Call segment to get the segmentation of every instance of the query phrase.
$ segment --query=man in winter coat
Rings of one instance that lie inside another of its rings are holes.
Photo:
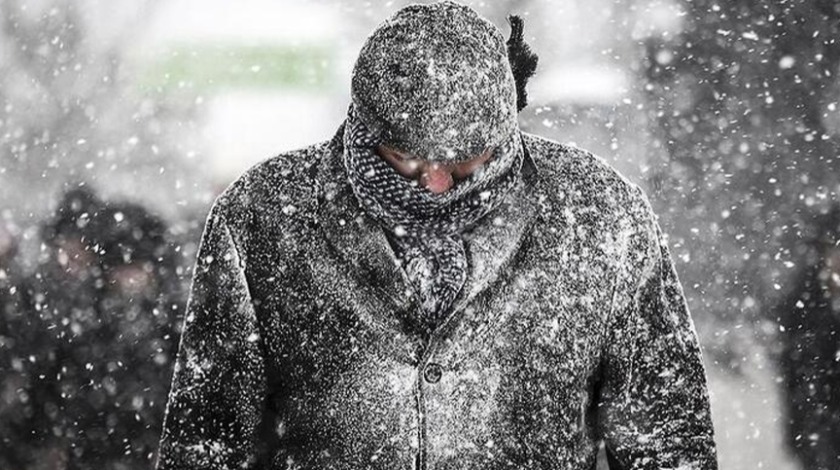
[[[701,352],[670,255],[648,201],[640,189],[592,154],[519,131],[516,117],[535,61],[522,41],[521,23],[516,19],[507,47],[500,31],[469,8],[450,2],[405,7],[375,30],[362,49],[352,76],[352,106],[333,140],[274,157],[252,168],[218,198],[207,220],[198,259],[161,440],[158,470],[258,468],[285,469],[593,469],[600,441],[604,441],[612,469],[717,469],[715,448]]]

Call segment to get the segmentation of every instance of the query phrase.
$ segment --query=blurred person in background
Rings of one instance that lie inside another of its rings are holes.
[[[778,356],[783,382],[783,390],[787,420],[786,426],[787,442],[805,470],[828,470],[840,468],[840,206],[832,211],[821,217],[816,225],[817,232],[800,244],[800,254],[804,270],[791,295],[780,305],[777,315],[780,326],[781,347]]]
[[[102,213],[105,229],[101,239],[103,251],[101,260],[105,283],[97,304],[99,317],[110,324],[106,336],[98,336],[96,342],[101,351],[90,350],[92,358],[97,358],[105,397],[100,406],[86,410],[89,414],[88,439],[92,440],[91,432],[111,450],[102,453],[103,460],[110,459],[110,468],[126,467],[147,469],[152,465],[159,440],[181,321],[180,313],[183,309],[175,248],[167,233],[167,225],[137,203],[109,203]],[[93,359],[80,357],[77,364]],[[91,442],[89,448],[96,449],[96,442]],[[106,468],[92,464],[91,468]]]
[[[519,131],[517,114],[525,105],[525,85],[537,62],[523,41],[521,19],[512,16],[510,40],[469,7],[446,1],[402,8],[371,34],[358,57],[351,82],[352,106],[333,139],[270,159],[247,171],[217,199],[208,217],[198,257],[161,442],[158,470],[247,468],[350,469],[449,469],[546,468],[592,470],[602,440],[612,469],[669,468],[715,470],[717,463],[705,376],[697,338],[665,239],[644,193],[602,160],[585,151]]]
[[[30,438],[28,425],[33,412],[30,392],[33,381],[30,362],[27,354],[28,344],[34,339],[26,332],[32,332],[23,305],[23,275],[17,259],[18,242],[16,233],[10,223],[0,218],[0,468],[23,468],[27,458],[34,452]]]
[[[72,388],[62,391],[62,384],[73,384],[73,378],[68,376],[68,362],[71,356],[67,351],[79,345],[78,337],[86,329],[95,327],[97,323],[95,303],[102,285],[101,272],[97,260],[96,224],[103,204],[87,186],[79,186],[64,193],[53,216],[42,224],[40,232],[41,246],[37,267],[26,281],[24,314],[26,321],[15,336],[20,339],[16,353],[28,358],[29,380],[26,391],[29,396],[27,430],[21,437],[26,436],[35,448],[33,453],[27,456],[27,468],[44,469],[69,468],[70,447],[83,441],[74,433],[73,418],[67,416],[65,409],[66,403],[85,391]]]
[[[155,455],[178,335],[179,291],[174,245],[169,241],[165,223],[138,204],[101,201],[90,189],[80,188],[65,193],[55,215],[42,229],[44,255],[29,285],[30,314],[34,320],[26,331],[33,341],[18,348],[29,352],[37,379],[30,384],[33,412],[28,423],[30,435],[39,445],[38,451],[29,457],[28,468],[109,469],[149,468]]]

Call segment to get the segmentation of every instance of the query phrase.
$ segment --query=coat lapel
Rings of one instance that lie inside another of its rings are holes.
[[[420,304],[417,293],[398,262],[383,229],[360,207],[348,180],[342,161],[343,143],[343,125],[327,148],[319,167],[319,180],[322,186],[319,199],[318,224],[322,229],[322,234],[336,251],[339,258],[351,267],[360,289],[378,315],[396,312],[403,320],[408,331],[419,331],[419,323],[413,321]],[[492,285],[519,248],[520,243],[536,213],[537,205],[533,198],[536,175],[536,168],[527,152],[522,181],[500,205],[464,236],[469,264],[468,276],[444,323],[448,323],[478,295]]]
[[[417,300],[409,281],[400,267],[383,230],[361,209],[349,183],[342,160],[343,142],[343,124],[328,147],[320,162],[318,180],[321,184],[317,219],[323,235],[341,260],[350,267],[351,274],[357,282],[357,289],[366,297],[365,302],[372,307],[373,313],[380,315],[386,312],[406,313],[415,310]]]

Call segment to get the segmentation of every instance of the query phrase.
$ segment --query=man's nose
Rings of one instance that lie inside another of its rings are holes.
[[[440,194],[446,192],[455,184],[452,175],[452,168],[436,163],[432,163],[425,166],[422,171],[419,182],[426,189],[435,194]]]

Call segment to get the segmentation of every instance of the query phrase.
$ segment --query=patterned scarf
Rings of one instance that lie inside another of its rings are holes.
[[[424,316],[421,321],[430,331],[440,324],[466,281],[468,265],[462,233],[495,208],[518,183],[524,155],[520,134],[516,131],[493,151],[493,157],[468,177],[443,194],[434,194],[423,188],[416,181],[403,177],[375,152],[375,147],[383,142],[357,118],[351,106],[346,123],[344,138],[344,163],[353,190],[363,209],[383,227],[402,267],[419,295]]]

